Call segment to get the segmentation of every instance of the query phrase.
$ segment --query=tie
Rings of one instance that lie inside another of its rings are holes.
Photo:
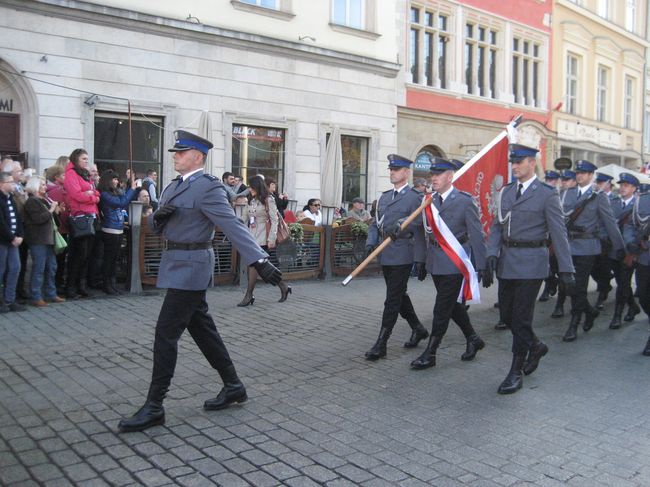
[[[393,200],[397,197],[398,193],[397,189],[396,191],[395,189],[393,192],[393,198],[392,198]]]
[[[518,184],[518,189],[516,195],[516,200],[518,200],[521,196],[522,194],[523,184],[521,183]]]
[[[182,184],[183,180],[182,176],[181,178],[180,176],[177,181],[176,187],[174,188],[177,188]]]
[[[442,195],[439,194],[438,197],[438,201],[440,206],[442,206],[443,200]]]

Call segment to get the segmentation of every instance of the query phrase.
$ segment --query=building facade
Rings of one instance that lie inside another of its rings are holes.
[[[524,120],[520,128],[520,142],[540,147],[544,161],[551,157],[548,148],[552,147],[553,135],[549,129],[550,81],[552,61],[551,52],[551,15],[552,5],[550,1],[516,0],[505,2],[497,0],[411,0],[406,6],[401,18],[403,25],[400,58],[405,60],[401,72],[401,97],[398,109],[398,147],[400,151],[416,160],[416,174],[426,175],[427,159],[433,155],[467,161],[504,128],[511,119],[521,114]]]
[[[320,196],[320,177],[325,160],[327,138],[335,126],[340,128],[343,153],[344,201],[359,195],[370,200],[388,184],[384,158],[397,148],[396,82],[399,73],[396,14],[403,12],[402,1],[346,0],[307,2],[295,0],[214,0],[210,2],[186,2],[134,0],[76,1],[68,0],[0,0],[0,134],[0,152],[15,154],[40,171],[78,147],[85,147],[101,169],[112,168],[124,173],[130,150],[139,177],[148,169],[157,169],[164,184],[175,176],[167,148],[173,144],[173,130],[184,129],[205,135],[216,145],[207,167],[216,176],[230,169],[246,178],[259,172],[277,179],[282,190],[301,205],[309,198]]]
[[[643,160],[643,140],[644,126],[650,119],[647,115],[646,77],[647,25],[647,2],[640,0],[555,0],[553,15],[553,57],[558,68],[553,72],[552,90],[555,109],[552,116],[554,129],[557,133],[555,152],[558,157],[567,157],[573,160],[586,159],[599,166],[613,163],[634,170],[640,170]]]

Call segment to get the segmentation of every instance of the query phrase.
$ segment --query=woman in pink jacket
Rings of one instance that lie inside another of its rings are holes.
[[[65,172],[64,185],[66,196],[66,202],[71,217],[82,215],[92,215],[97,222],[98,212],[99,193],[95,188],[87,168],[89,160],[87,151],[83,149],[75,149],[70,156],[70,162],[66,167]],[[86,278],[89,259],[93,257],[90,255],[95,236],[75,237],[71,235],[69,247],[68,266],[66,285],[66,297],[72,299],[89,296],[86,286]]]

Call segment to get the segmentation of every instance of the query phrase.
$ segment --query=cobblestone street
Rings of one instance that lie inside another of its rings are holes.
[[[472,363],[459,360],[465,344],[459,329],[452,324],[439,352],[436,368],[411,372],[408,364],[421,353],[424,343],[413,351],[401,347],[411,331],[401,319],[389,343],[388,358],[371,364],[362,358],[377,336],[384,292],[382,278],[360,278],[343,288],[338,280],[319,282],[293,282],[293,293],[285,304],[278,304],[279,290],[260,285],[254,307],[236,308],[242,293],[237,287],[221,287],[207,292],[211,311],[249,393],[249,402],[223,411],[203,412],[203,400],[215,396],[222,384],[187,333],[181,339],[177,371],[166,404],[167,424],[134,434],[116,434],[118,418],[134,413],[143,403],[149,380],[154,327],[163,294],[77,301],[0,316],[0,485],[58,485],[311,486],[523,485],[650,486],[649,358],[640,355],[648,335],[648,318],[643,314],[617,332],[606,329],[614,309],[611,297],[592,331],[570,344],[560,341],[569,319],[549,319],[555,300],[537,304],[536,332],[551,347],[536,373],[524,379],[524,389],[510,397],[495,394],[510,365],[510,333],[493,330],[499,312],[492,307],[497,289],[484,290],[483,305],[471,306],[470,315],[487,345]],[[422,322],[430,328],[434,284],[410,281],[410,293]]]

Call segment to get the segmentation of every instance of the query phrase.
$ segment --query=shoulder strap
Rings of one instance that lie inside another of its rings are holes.
[[[580,202],[576,207],[568,218],[567,222],[567,226],[571,226],[584,210],[587,204],[591,201],[597,197],[598,193],[592,192],[587,199]]]

